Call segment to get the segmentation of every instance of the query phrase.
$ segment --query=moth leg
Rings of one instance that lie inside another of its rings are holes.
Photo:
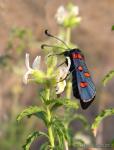
[[[62,82],[67,79],[68,76],[71,76],[69,75],[77,69],[73,69],[70,73],[68,73],[66,77],[58,82],[56,83]]]
[[[67,62],[65,61],[63,62],[57,66],[57,68],[61,66]]]

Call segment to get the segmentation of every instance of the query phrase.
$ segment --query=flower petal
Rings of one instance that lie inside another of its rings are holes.
[[[63,81],[58,83],[57,82],[56,89],[56,93],[57,95],[62,93],[64,90],[66,86],[66,80]]]
[[[55,17],[58,23],[61,24],[63,23],[65,18],[68,14],[65,8],[63,7],[65,6],[60,6],[57,10],[57,14],[56,12]]]
[[[56,94],[61,94],[64,90],[66,86],[66,82],[65,78],[67,77],[71,64],[70,58],[68,57],[66,57],[68,64],[68,66],[62,66],[58,68],[59,70],[58,69],[59,72],[57,76],[57,80],[56,89]],[[62,82],[62,80],[63,80],[63,81]]]
[[[78,6],[74,6],[71,11],[73,15],[77,16],[79,13],[79,7]]]
[[[65,79],[69,72],[70,67],[71,65],[71,61],[69,57],[66,57],[68,64],[68,66],[62,66],[58,68],[57,81],[59,82],[61,80]]]
[[[34,60],[33,65],[32,63],[32,68],[38,70],[39,70],[40,66],[41,58],[41,56],[37,56]]]
[[[25,60],[25,64],[27,69],[30,70],[31,68],[29,62],[29,53],[26,53]]]
[[[28,70],[24,75],[23,80],[24,84],[27,84],[28,83],[28,79],[29,73],[30,75],[32,70]]]

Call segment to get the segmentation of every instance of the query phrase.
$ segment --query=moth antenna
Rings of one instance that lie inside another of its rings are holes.
[[[45,33],[47,36],[52,36],[48,31],[46,28]]]
[[[52,45],[42,44],[41,47],[41,49],[44,49],[44,47],[49,47],[56,48],[65,49],[65,48],[57,46]]]
[[[56,54],[51,54],[46,57],[48,57],[52,56],[63,55],[65,53],[58,53]]]
[[[41,47],[41,49],[44,49],[45,45],[46,44],[42,44]]]
[[[45,30],[45,34],[50,37],[52,37],[63,43],[68,49],[70,49],[66,43],[62,40],[59,38],[55,36],[54,36],[47,31],[49,30]]]

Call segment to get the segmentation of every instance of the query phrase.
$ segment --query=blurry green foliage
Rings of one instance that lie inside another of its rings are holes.
[[[108,81],[112,79],[114,76],[114,70],[111,71],[104,77],[103,81],[104,87],[106,85]]]
[[[93,122],[91,127],[95,136],[96,136],[98,127],[99,127],[99,125],[103,119],[109,116],[114,115],[114,109],[112,108],[108,109],[103,110],[105,111],[100,112],[100,114],[97,114],[99,115],[95,118],[94,122]]]
[[[1,136],[3,137],[0,137],[0,149],[3,150],[12,150],[17,149],[15,150],[20,150],[21,144],[22,146],[22,141],[24,141],[26,135],[29,131],[29,127],[27,125],[25,129],[23,126],[24,125],[17,125],[17,122],[13,120],[9,120],[6,124],[6,122],[2,122],[2,124],[0,124],[1,132]],[[26,123],[25,120],[24,123]]]
[[[10,59],[11,61],[12,58],[10,54],[4,54],[6,55],[1,55],[0,58],[0,66],[3,67],[7,66],[7,65]]]
[[[22,54],[23,53],[25,49],[29,48],[31,44],[35,41],[35,37],[33,35],[32,31],[28,28],[14,27],[13,27],[10,33],[8,42],[7,47],[7,49],[15,49],[18,54]],[[15,45],[16,42],[16,47]]]
[[[114,24],[112,27],[112,30],[114,30]]]
[[[111,142],[112,148],[114,148],[114,138]]]
[[[27,48],[27,42],[29,47],[32,43],[36,42],[34,38],[33,33],[28,29],[16,27],[12,29],[9,35],[9,39],[5,50],[6,50],[4,54],[0,56],[0,65],[1,69],[0,71],[1,75],[0,78],[1,80],[4,79],[3,73],[4,74],[8,75],[7,74],[12,78],[17,78],[16,84],[15,82],[10,86],[11,88],[7,91],[4,92],[8,92],[7,94],[11,93],[8,98],[8,104],[10,99],[11,100],[10,107],[5,111],[7,118],[7,120],[4,120],[1,116],[0,120],[1,118],[0,127],[1,131],[0,142],[0,149],[3,150],[20,150],[23,142],[24,142],[25,138],[25,137],[30,130],[31,127],[35,126],[35,121],[32,122],[32,126],[30,122],[29,124],[25,121],[24,120],[25,127],[22,125],[18,125],[15,119],[20,110],[22,110],[23,107],[19,101],[19,99],[22,93],[22,83],[20,79],[22,78],[23,70],[23,63],[21,63],[25,60],[22,57],[23,51],[24,53],[25,48]],[[7,78],[5,84],[7,84],[7,80],[11,80]],[[18,47],[21,47],[21,48],[22,49],[18,49]],[[25,45],[23,46],[22,47],[19,45]],[[7,99],[5,101],[3,100],[5,102]]]

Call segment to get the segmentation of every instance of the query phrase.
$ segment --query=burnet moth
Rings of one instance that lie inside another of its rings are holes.
[[[67,47],[66,51],[63,52],[59,54],[53,54],[56,55],[64,55],[66,59],[65,63],[68,65],[68,58],[70,61],[70,67],[69,71],[72,75],[72,85],[73,93],[74,97],[75,97],[80,100],[80,102],[82,109],[85,109],[89,107],[89,106],[93,101],[95,97],[96,93],[96,91],[95,86],[93,82],[90,74],[86,65],[84,56],[80,50],[76,48],[74,49],[70,49],[65,42],[49,33],[48,30],[45,30],[45,34],[50,37],[52,37],[60,41]],[[52,47],[61,48],[61,47],[49,45],[44,44],[40,47],[42,48],[47,47]]]

